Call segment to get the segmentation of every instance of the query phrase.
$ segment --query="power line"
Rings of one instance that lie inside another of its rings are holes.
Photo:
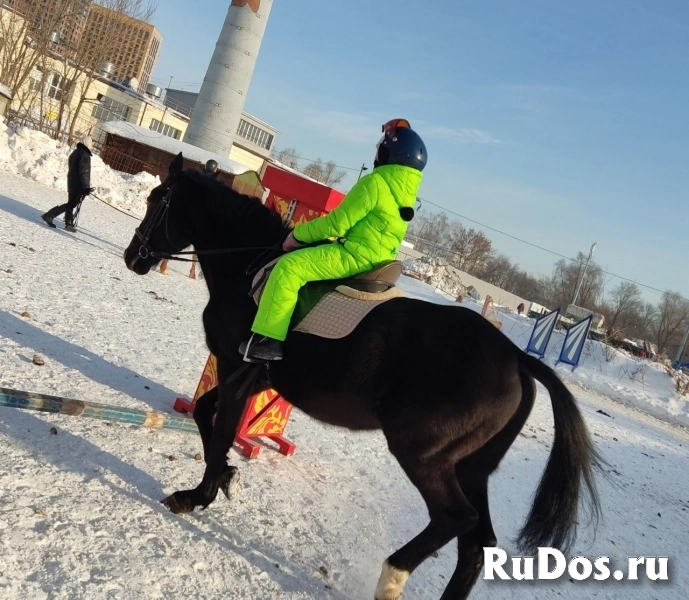
[[[306,161],[312,163],[322,164],[326,164],[330,161],[325,161],[322,159],[313,159],[298,157],[291,157],[297,161]],[[356,168],[339,165],[335,165],[335,168],[353,171],[360,171],[362,167],[356,167]],[[289,164],[283,163],[284,165],[292,167]]]
[[[484,228],[530,246],[546,252],[577,264],[577,260],[550,249],[538,245],[518,237],[465,216],[455,211],[451,210],[431,201],[419,197],[419,201],[427,203],[455,216],[478,225]],[[647,284],[642,283],[603,269],[595,265],[590,265],[589,268],[622,280],[648,289],[662,294],[666,294],[667,290],[662,290]],[[671,295],[689,303],[689,299],[685,298],[679,294],[672,293]],[[451,250],[442,248],[446,251],[451,252]]]
[[[189,86],[194,85],[201,85],[202,83],[203,82],[181,81],[176,81],[176,84],[187,85]],[[169,82],[169,78],[157,77],[152,77],[148,80],[151,81],[156,81],[160,82],[167,83]]]

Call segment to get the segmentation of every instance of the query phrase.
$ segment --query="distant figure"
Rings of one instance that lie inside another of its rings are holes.
[[[40,217],[51,227],[56,228],[52,220],[65,212],[65,231],[76,232],[75,215],[78,215],[81,203],[85,197],[94,191],[90,182],[92,149],[92,137],[87,135],[82,141],[78,143],[75,149],[70,155],[68,161],[68,174],[67,178],[68,190],[68,202],[53,208]]]
[[[211,159],[206,162],[203,171],[203,173],[211,176],[217,178],[219,177],[220,173],[219,167],[217,161]]]
[[[524,303],[520,303],[517,308],[517,311],[519,315],[522,315],[524,313],[525,307]]]

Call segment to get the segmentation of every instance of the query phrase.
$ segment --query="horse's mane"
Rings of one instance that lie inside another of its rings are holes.
[[[197,170],[187,170],[182,172],[182,178],[188,179],[193,185],[203,187],[207,192],[206,197],[211,199],[214,209],[227,216],[233,223],[255,223],[263,230],[268,232],[272,231],[279,232],[285,227],[279,214],[265,206],[259,198],[238,192],[222,182]]]

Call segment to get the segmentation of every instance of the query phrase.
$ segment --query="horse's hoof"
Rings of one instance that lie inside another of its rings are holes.
[[[177,514],[185,514],[193,512],[194,508],[193,504],[184,501],[180,501],[178,497],[178,493],[174,493],[162,500],[161,499],[161,503],[167,507],[172,513]]]
[[[223,474],[220,485],[220,488],[227,499],[230,501],[239,493],[240,473],[238,468],[234,466],[229,466]]]

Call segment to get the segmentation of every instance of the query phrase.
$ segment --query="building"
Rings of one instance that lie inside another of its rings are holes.
[[[104,7],[95,4],[91,6],[83,35],[85,42],[102,40],[104,35],[113,38],[102,51],[102,60],[113,64],[111,76],[118,81],[135,80],[135,89],[142,93],[146,91],[160,51],[163,39],[161,34],[152,24],[119,14]]]
[[[102,131],[105,135],[101,155],[103,161],[116,170],[133,174],[145,171],[157,177],[162,181],[167,177],[170,164],[178,153],[183,153],[183,168],[201,170],[207,160],[212,159],[217,161],[220,171],[218,179],[238,192],[262,198],[265,192],[258,173],[246,166],[221,155],[216,155],[177,139],[171,139],[163,134],[152,133],[149,128],[143,128],[124,121],[116,121],[102,125]],[[125,163],[121,157],[127,157]]]
[[[244,152],[260,156],[264,159],[269,159],[275,146],[275,142],[279,131],[266,123],[242,111],[238,127],[233,139],[233,149],[230,154],[240,155]],[[191,118],[199,95],[200,94],[183,90],[167,89],[164,104],[179,113]]]
[[[74,50],[79,44],[86,25],[92,0],[72,0],[68,3],[61,0],[11,0],[4,3],[9,5],[31,23],[31,30],[47,30],[54,44],[61,43],[66,47]]]
[[[396,260],[403,262],[410,260],[415,260],[425,257],[422,253],[414,249],[414,245],[410,243],[405,240],[403,240],[400,247]]]

